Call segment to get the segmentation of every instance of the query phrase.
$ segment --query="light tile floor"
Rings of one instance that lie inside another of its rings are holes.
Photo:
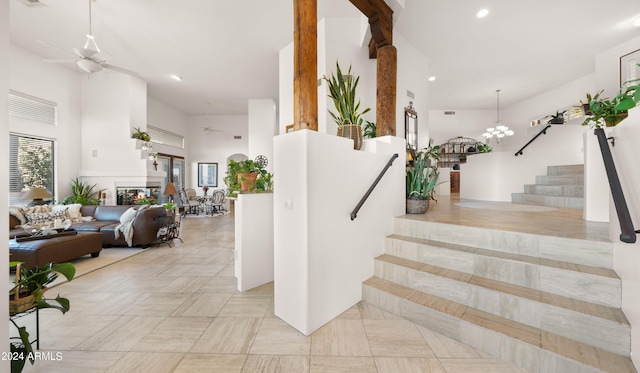
[[[110,372],[180,372],[312,372],[374,372],[387,373],[410,372],[455,373],[462,372],[523,373],[520,369],[468,346],[364,303],[357,304],[310,336],[305,336],[273,315],[273,283],[242,293],[237,291],[233,265],[234,231],[233,215],[216,217],[184,219],[182,236],[185,243],[150,248],[139,254],[56,287],[49,294],[59,293],[71,299],[71,311],[64,316],[52,309],[41,312],[41,351],[61,352],[62,360],[43,360],[27,366],[24,372]]]

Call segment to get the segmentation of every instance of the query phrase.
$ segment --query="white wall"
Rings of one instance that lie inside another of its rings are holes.
[[[520,155],[516,157],[512,151],[495,152],[474,155],[467,157],[467,162],[461,166],[460,177],[460,198],[493,201],[511,201],[511,193],[522,192],[524,184],[535,184],[535,175],[546,175],[546,166],[553,165],[583,164],[583,139],[582,135],[586,129],[580,126],[570,125],[558,125],[549,129],[546,135],[542,135],[535,141]],[[535,127],[531,129],[537,132],[540,128]]]
[[[204,116],[188,116],[187,134],[185,141],[185,147],[187,152],[186,179],[185,188],[194,188],[198,194],[203,194],[202,190],[198,188],[197,179],[197,162],[218,163],[218,184],[216,188],[225,188],[223,180],[225,175],[227,158],[234,154],[248,154],[248,115],[206,115]],[[203,131],[204,126],[214,129],[216,131]],[[239,140],[233,138],[237,135],[242,136]]]
[[[293,43],[291,43],[279,51],[279,87],[278,110],[279,114],[278,127],[278,134],[282,134],[286,133],[286,126],[293,124],[294,106],[293,96],[294,92],[293,72],[294,66],[294,52]]]
[[[69,182],[76,177],[81,163],[81,149],[80,108],[79,104],[80,96],[80,79],[86,78],[69,69],[57,64],[43,62],[41,57],[11,44],[9,48],[8,70],[9,88],[13,90],[51,101],[57,103],[58,124],[56,126],[9,116],[9,131],[13,133],[29,135],[55,140],[56,181],[54,198],[61,200],[69,194]]]
[[[253,99],[248,101],[248,155],[249,159],[254,159],[259,155],[263,155],[267,157],[268,163],[266,169],[271,173],[273,169],[273,140],[276,130],[276,104],[274,99]]]
[[[484,138],[482,137],[482,133],[486,132],[486,128],[495,126],[496,116],[497,114],[495,110],[455,110],[455,115],[445,115],[443,110],[431,110],[428,112],[430,133],[433,139],[435,144],[439,145],[445,143],[451,139],[459,136],[472,138],[484,142]]]
[[[398,58],[397,63],[397,73],[396,114],[396,136],[405,139],[404,108],[408,106],[411,100],[418,115],[418,147],[421,148],[427,147],[431,136],[430,131],[430,123],[431,119],[427,110],[428,104],[427,96],[429,84],[428,80],[429,74],[429,60],[410,44],[399,33],[395,33],[393,42],[397,49]],[[407,94],[408,89],[414,94],[414,98],[410,98]]]
[[[354,151],[351,140],[308,130],[277,136],[274,141],[276,186],[274,192],[275,305],[275,314],[298,330],[307,335],[361,300],[361,283],[373,274],[373,258],[384,251],[384,237],[392,232],[394,216],[403,215],[405,206],[403,154],[405,150],[405,140],[395,137],[387,136],[365,141],[362,151]],[[387,172],[353,221],[349,220],[351,212],[394,152],[401,155]]]
[[[0,0],[0,56],[10,56],[9,27],[9,0]],[[2,149],[8,149],[9,145],[8,108],[6,99],[0,100],[0,138],[2,138]],[[0,299],[0,320],[4,320],[0,323],[0,335],[9,336],[8,299],[6,296]],[[2,58],[0,61],[0,91],[5,93],[9,91],[9,86],[10,67],[8,58]],[[0,256],[0,268],[7,268],[9,255],[8,242],[8,229],[2,229],[0,236],[0,247],[2,248]],[[9,159],[8,152],[5,151],[0,154],[0,175],[4,175],[3,180],[8,180],[8,171]],[[0,205],[5,206],[9,204],[8,198],[9,192],[7,183],[0,183]],[[10,371],[10,362],[3,359],[0,363],[0,371],[6,372]],[[8,276],[4,275],[0,281],[0,287],[7,289],[9,286]],[[4,214],[5,216],[0,216],[0,226],[8,227],[8,214]],[[4,339],[4,341],[0,344],[2,351],[10,351],[8,339]]]
[[[147,97],[147,124],[179,135],[186,136],[188,119],[187,120],[187,115],[170,106],[151,97]],[[161,153],[184,157],[186,152],[184,148],[179,148],[167,145],[153,143],[154,151]]]

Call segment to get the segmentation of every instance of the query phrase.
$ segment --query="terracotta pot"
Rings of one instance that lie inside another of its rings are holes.
[[[429,198],[407,197],[406,200],[406,212],[409,214],[424,214],[428,210],[429,206]]]
[[[337,135],[341,137],[349,138],[354,140],[354,150],[360,150],[362,143],[362,128],[358,125],[343,125],[338,127],[337,131]]]
[[[237,173],[238,181],[241,185],[241,190],[244,191],[253,190],[255,187],[255,182],[257,178],[257,174],[256,172],[253,172],[249,173]]]

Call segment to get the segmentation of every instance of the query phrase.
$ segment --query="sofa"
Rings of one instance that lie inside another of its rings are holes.
[[[28,234],[20,225],[36,222],[44,226],[57,219],[71,224],[70,228],[79,232],[96,232],[102,234],[102,247],[117,246],[148,246],[158,240],[157,233],[161,226],[160,216],[166,216],[166,210],[160,206],[132,206],[124,205],[102,206],[59,205],[55,206],[43,207],[36,212],[30,214],[24,213],[30,209],[10,208],[9,213],[9,238]],[[128,237],[122,229],[122,225],[128,225],[131,229],[131,237]],[[129,224],[123,223],[123,219],[126,215],[130,217]],[[26,215],[34,220],[28,223]],[[116,236],[116,230],[119,226],[119,229]],[[128,243],[127,238],[132,238]]]

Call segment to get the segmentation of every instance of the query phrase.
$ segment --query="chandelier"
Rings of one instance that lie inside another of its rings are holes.
[[[496,126],[487,128],[485,133],[481,135],[487,139],[496,137],[498,142],[505,136],[512,136],[515,132],[508,127],[500,124],[500,119],[499,115],[500,111],[499,106],[499,95],[500,89],[496,90],[497,96],[497,115]]]

